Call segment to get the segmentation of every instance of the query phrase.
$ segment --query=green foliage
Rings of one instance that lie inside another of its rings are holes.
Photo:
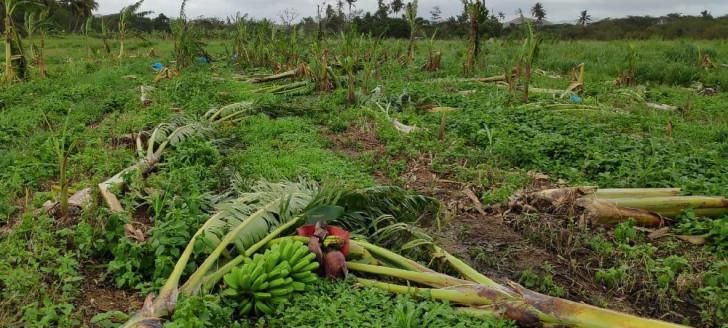
[[[704,287],[698,289],[696,293],[701,301],[700,305],[702,318],[704,322],[712,323],[717,325],[725,323],[728,318],[728,312],[725,311],[728,307],[728,293],[726,290],[728,287],[728,262],[724,261],[714,263],[711,267],[709,271],[704,274]]]
[[[33,217],[27,214],[21,218],[19,223],[10,234],[0,239],[0,249],[4,255],[0,259],[0,297],[4,301],[0,303],[0,312],[3,316],[3,324],[16,326],[39,327],[71,327],[79,324],[73,316],[74,309],[73,300],[79,292],[80,284],[83,279],[80,272],[79,256],[75,239],[84,237],[81,232],[76,232],[70,229],[56,229],[52,219],[46,216]]]
[[[365,326],[414,327],[515,327],[512,322],[491,318],[470,318],[455,311],[449,304],[425,300],[417,300],[404,296],[395,296],[380,290],[368,288],[353,288],[349,282],[322,282],[317,283],[314,290],[299,297],[294,298],[289,306],[275,316],[265,320],[265,324],[272,326],[317,327],[326,326],[334,327]]]
[[[726,254],[728,251],[728,216],[724,216],[716,219],[710,219],[698,217],[697,218],[693,210],[686,210],[680,217],[675,230],[679,233],[689,235],[704,235],[708,243],[708,247],[713,251],[719,254]]]
[[[245,149],[233,156],[230,160],[243,177],[249,179],[265,178],[270,180],[287,179],[293,179],[299,176],[305,176],[318,180],[330,179],[356,181],[362,185],[367,185],[371,183],[371,178],[363,175],[357,165],[326,149],[326,141],[319,135],[316,127],[309,120],[298,118],[286,118],[275,120],[262,116],[255,116],[242,122],[239,132],[245,144]]]
[[[628,244],[638,241],[640,236],[639,232],[635,228],[635,220],[630,220],[624,222],[617,225],[614,230],[614,234],[616,241],[621,243]]]
[[[618,288],[623,285],[624,285],[627,278],[629,267],[625,266],[618,267],[613,267],[606,269],[598,269],[595,276],[597,282],[604,284],[607,288]]]
[[[174,313],[169,321],[164,324],[164,328],[203,328],[226,327],[236,327],[235,323],[230,324],[233,313],[233,308],[223,306],[219,296],[211,295],[203,295],[201,296],[184,296],[179,299]]]
[[[542,268],[544,273],[541,275],[529,269],[522,271],[519,276],[518,282],[526,288],[533,289],[552,296],[558,297],[562,297],[566,296],[566,289],[556,284],[553,279],[554,269],[549,263],[545,263]]]

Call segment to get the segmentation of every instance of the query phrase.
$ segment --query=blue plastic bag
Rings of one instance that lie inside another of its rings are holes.
[[[152,66],[152,68],[156,71],[161,71],[164,67],[164,65],[160,63],[154,63]]]
[[[573,93],[570,97],[571,102],[579,104],[582,103],[583,99],[579,96],[574,94]]]

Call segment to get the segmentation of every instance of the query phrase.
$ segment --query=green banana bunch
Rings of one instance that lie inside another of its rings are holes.
[[[315,259],[315,254],[311,253],[303,243],[292,240],[285,240],[274,245],[263,254],[257,254],[251,259],[247,259],[244,264],[233,269],[222,278],[227,288],[221,293],[225,298],[232,299],[238,303],[240,315],[246,315],[253,311],[258,315],[265,314],[272,314],[277,305],[286,303],[293,293],[305,291],[306,285],[318,279],[313,271],[319,267],[319,263]]]

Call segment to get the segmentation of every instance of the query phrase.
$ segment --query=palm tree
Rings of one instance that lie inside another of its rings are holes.
[[[540,2],[537,2],[532,8],[531,10],[532,16],[536,18],[537,23],[542,23],[546,16],[546,14],[545,10],[543,6]]]
[[[356,6],[353,4],[357,2],[357,0],[346,0],[347,3],[349,8],[349,19],[351,20],[353,18],[352,15],[352,8]]]
[[[98,9],[98,5],[97,1],[93,0],[68,0],[63,3],[69,10],[75,14],[76,18],[73,29],[74,31],[78,31],[82,21],[85,22],[88,17],[92,16],[93,11]]]
[[[393,13],[396,14],[400,12],[404,7],[405,6],[402,0],[393,0],[390,5],[390,7]]]
[[[498,16],[499,20],[503,21],[503,19],[504,21],[506,17],[504,13],[501,11],[502,12],[498,12]]]
[[[578,19],[577,24],[581,25],[582,27],[586,27],[588,24],[592,19],[590,15],[588,14],[587,10],[583,10],[581,13],[579,18]]]

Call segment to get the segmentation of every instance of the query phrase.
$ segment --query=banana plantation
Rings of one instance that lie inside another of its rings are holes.
[[[186,0],[180,3],[167,31],[144,31],[135,27],[145,9],[143,1],[125,7],[110,20],[92,16],[77,20],[74,30],[62,31],[52,22],[53,9],[21,1],[3,0],[3,64],[0,91],[0,327],[728,327],[728,44],[723,40],[662,40],[564,41],[551,37],[538,22],[524,19],[505,37],[489,38],[482,30],[483,22],[493,20],[482,0],[463,1],[462,38],[440,37],[437,29],[422,22],[418,0],[401,4],[402,39],[361,32],[351,16],[336,33],[325,28],[320,12],[316,31],[238,15],[229,17],[225,29],[206,30]]]

